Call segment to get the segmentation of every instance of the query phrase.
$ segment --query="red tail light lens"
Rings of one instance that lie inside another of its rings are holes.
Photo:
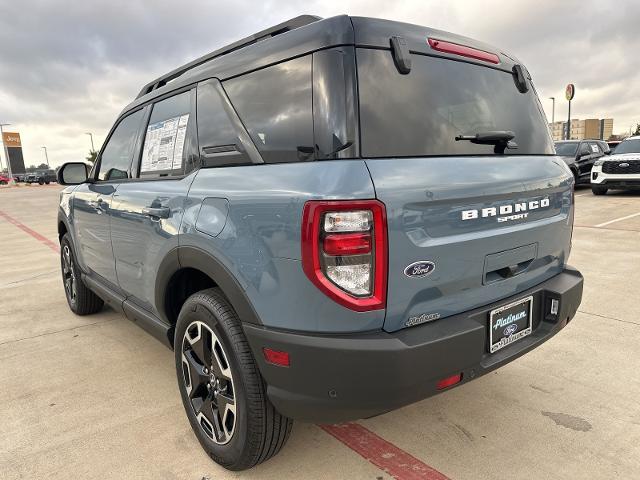
[[[438,51],[451,54],[458,55],[495,64],[499,64],[500,62],[499,58],[496,54],[466,46],[431,38],[428,38],[427,41],[431,48]]]
[[[385,308],[387,281],[387,236],[385,206],[377,200],[365,200],[363,201],[310,201],[305,204],[302,225],[302,264],[306,275],[320,290],[339,304],[356,311],[365,311]]]
[[[350,234],[346,233],[344,234],[329,234],[324,237],[323,250],[327,255],[336,256],[346,255],[346,256],[366,254],[370,253],[372,249],[372,238],[370,233],[356,233]]]

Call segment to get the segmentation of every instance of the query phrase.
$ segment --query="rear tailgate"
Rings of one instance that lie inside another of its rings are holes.
[[[573,180],[560,158],[544,157],[504,157],[475,157],[367,160],[378,198],[387,206],[389,256],[387,310],[385,329],[390,331],[463,312],[515,294],[544,281],[561,271],[569,255],[573,218],[571,202]],[[435,269],[424,276],[411,276],[412,269],[405,273],[407,266],[421,261],[434,263]]]
[[[573,219],[572,200],[573,178],[563,160],[555,155],[546,120],[527,70],[511,56],[476,41],[412,25],[391,22],[354,19],[359,92],[361,151],[369,169],[378,199],[387,206],[389,262],[385,330],[390,331],[450,316],[500,300],[547,280],[561,271],[569,256]],[[499,145],[471,143],[477,133],[515,134],[509,144],[492,134],[481,137]],[[406,51],[391,52],[389,38],[402,36]]]

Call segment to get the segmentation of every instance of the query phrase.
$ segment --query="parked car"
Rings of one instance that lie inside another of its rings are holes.
[[[556,154],[562,157],[571,170],[575,178],[576,184],[588,184],[590,181],[591,170],[595,161],[601,157],[607,152],[601,144],[605,142],[594,140],[568,140],[564,141],[555,142],[555,146]]]
[[[89,176],[86,164],[69,163],[60,168],[57,178],[68,187],[61,194],[58,222],[63,280],[69,308],[80,316],[99,311],[105,301],[174,350],[177,379],[186,414],[201,445],[213,460],[232,470],[249,468],[275,455],[287,441],[293,419],[314,422],[340,422],[379,415],[472,380],[506,364],[545,342],[568,324],[582,300],[582,274],[568,266],[574,215],[572,171],[557,157],[528,71],[509,54],[468,38],[415,25],[368,18],[340,16],[324,20],[303,15],[211,53],[150,82],[116,120]]]
[[[39,170],[31,173],[27,173],[25,177],[25,182],[29,184],[36,183],[41,185],[45,184],[49,184],[56,181],[56,175],[54,170]]]
[[[640,136],[632,136],[621,142],[616,148],[614,153],[608,157],[604,157],[596,161],[591,176],[591,187],[594,195],[605,195],[609,189],[631,189],[640,188]]]
[[[9,177],[3,174],[0,174],[0,185],[5,185],[11,182],[11,177]]]
[[[24,182],[26,173],[14,173],[13,176],[14,181],[20,183],[20,182]]]
[[[616,140],[614,141],[607,141],[607,145],[609,146],[610,150],[611,154],[612,153],[616,150],[615,149],[621,142],[620,140]]]

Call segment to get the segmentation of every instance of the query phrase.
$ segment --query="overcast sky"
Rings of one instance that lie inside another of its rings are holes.
[[[15,1],[3,0],[0,4],[0,122],[13,124],[5,130],[21,132],[26,165],[39,164],[45,159],[41,146],[47,145],[51,165],[84,159],[90,148],[90,139],[84,132],[92,132],[98,150],[119,111],[134,98],[143,84],[181,64],[230,42],[291,17],[306,13],[327,17],[339,14],[374,16],[424,25],[473,37],[511,52],[524,62],[532,74],[548,117],[551,121],[551,96],[556,96],[556,120],[565,119],[568,112],[563,90],[568,82],[575,82],[577,94],[571,108],[573,118],[614,118],[614,132],[628,131],[631,125],[640,122],[640,0],[597,1],[511,0],[485,1],[419,0],[390,2],[385,0],[257,1],[237,0],[232,2],[176,0],[95,0],[71,2],[67,0]]]

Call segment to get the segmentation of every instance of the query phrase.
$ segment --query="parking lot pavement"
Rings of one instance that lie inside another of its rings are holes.
[[[315,425],[296,423],[290,442],[277,457],[249,472],[230,473],[214,465],[202,451],[190,429],[177,391],[171,351],[110,309],[88,317],[76,317],[67,308],[60,279],[55,218],[59,186],[0,189],[0,235],[2,251],[0,266],[0,416],[3,434],[0,438],[0,479],[35,478],[183,478],[187,479],[260,478],[391,478],[388,474],[368,461],[367,441],[344,444]],[[587,188],[576,191],[577,211],[570,262],[585,275],[584,298],[577,317],[559,335],[526,356],[493,373],[451,391],[379,417],[358,422],[363,431],[378,435],[384,458],[407,455],[453,479],[610,478],[640,478],[640,360],[640,319],[637,314],[640,256],[640,193],[612,193],[603,197],[593,197]],[[396,478],[444,478],[431,470],[395,471]]]

